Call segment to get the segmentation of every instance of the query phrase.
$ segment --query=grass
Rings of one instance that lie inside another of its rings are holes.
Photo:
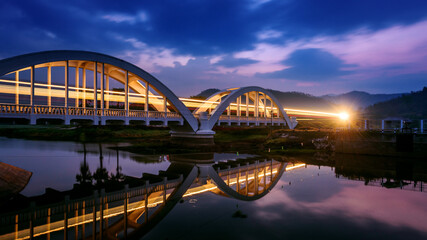
[[[325,137],[331,133],[327,131],[290,130],[277,127],[269,128],[264,126],[260,127],[216,127],[214,139],[215,145],[210,145],[206,146],[195,143],[189,143],[189,141],[175,141],[170,137],[169,128],[137,126],[81,126],[77,127],[67,126],[29,126],[0,126],[0,136],[28,139],[43,140],[87,142],[131,142],[132,146],[121,147],[120,149],[135,153],[144,154],[173,154],[188,153],[211,152],[234,152],[263,153],[270,149],[270,153],[279,154],[294,152],[305,152],[314,150],[312,139]]]
[[[269,132],[269,129],[264,127],[217,127],[213,129],[216,132],[215,137],[215,142],[218,143],[226,143],[240,141],[244,140],[245,141],[261,141],[265,140],[268,136]]]
[[[83,126],[79,127],[61,126],[30,126],[0,126],[0,136],[28,139],[45,140],[77,141],[94,142],[104,141],[111,142],[115,142],[132,140],[160,138],[169,137],[169,129],[165,128],[161,128],[151,129],[146,127],[134,126],[130,127],[126,126]]]

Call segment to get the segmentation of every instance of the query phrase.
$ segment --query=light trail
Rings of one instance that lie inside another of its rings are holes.
[[[348,120],[350,114],[346,113],[339,113],[316,111],[302,109],[284,108],[287,114],[291,116],[301,116],[305,117],[309,116],[316,117],[328,117],[337,118],[343,120]],[[17,81],[13,80],[0,79],[0,82],[6,83],[4,87],[0,87],[0,93],[12,94],[16,94],[16,89],[19,89],[19,94],[24,95],[30,95],[30,82]],[[65,86],[53,84],[35,83],[37,93],[43,96],[49,96],[49,94],[53,97],[62,97],[65,95],[58,91],[65,91]],[[197,99],[185,98],[181,97],[180,100],[188,107],[197,108],[207,103],[213,105],[209,108],[213,109],[221,103],[217,101],[209,101]],[[70,93],[69,98],[84,97],[88,100],[92,100],[94,88],[70,87],[68,88],[75,91]],[[106,101],[124,101],[125,93],[124,91],[120,91],[104,90]],[[129,93],[129,96],[133,96],[129,100],[130,103],[145,103],[145,94],[137,93]],[[148,97],[151,103],[156,104],[160,104],[164,97],[160,95],[155,95],[151,93]],[[239,106],[244,107],[248,106],[250,112],[255,110],[255,104],[242,104]],[[274,111],[278,108],[269,106],[262,107],[261,105],[260,109],[264,108],[269,111]],[[237,110],[237,103],[230,103],[231,110]],[[102,93],[99,88],[96,93]],[[57,92],[51,92],[56,90]]]
[[[294,113],[303,115],[308,116],[324,116],[335,117],[340,118],[340,117],[342,113],[334,113],[328,112],[314,111],[299,109],[292,109],[284,108],[285,111],[290,114]]]

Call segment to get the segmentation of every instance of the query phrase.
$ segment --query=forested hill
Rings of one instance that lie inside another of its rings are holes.
[[[362,109],[377,103],[387,101],[399,97],[403,95],[403,93],[391,94],[371,94],[366,92],[358,91],[352,91],[347,93],[333,96],[327,95],[321,97],[325,99],[337,104],[342,105],[349,106],[355,109]]]
[[[427,87],[424,87],[422,91],[412,92],[410,94],[406,94],[400,97],[384,102],[377,103],[369,107],[367,107],[365,113],[367,117],[403,117],[413,119],[423,119],[427,118]]]
[[[299,92],[284,92],[268,89],[280,102],[284,108],[290,108],[301,109],[321,111],[334,111],[334,104],[327,100],[320,97],[317,97],[312,95]]]
[[[204,90],[198,94],[194,96],[191,96],[191,98],[204,99],[206,99],[215,93],[221,90],[216,88],[215,88],[212,88]]]

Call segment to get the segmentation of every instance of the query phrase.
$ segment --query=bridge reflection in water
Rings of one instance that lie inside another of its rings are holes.
[[[124,190],[108,193],[104,190],[94,191],[93,196],[77,199],[65,198],[64,202],[43,206],[36,206],[32,203],[29,209],[7,214],[1,217],[0,239],[30,239],[40,236],[47,238],[104,239],[115,239],[138,238],[143,236],[165,217],[182,198],[208,192],[245,201],[250,201],[258,199],[266,195],[276,184],[284,172],[297,168],[306,166],[303,164],[294,164],[273,160],[238,160],[216,163],[212,160],[183,160],[181,155],[180,159],[171,159],[172,163],[166,171],[160,171],[157,175],[144,173],[141,186],[130,188],[126,185]]]

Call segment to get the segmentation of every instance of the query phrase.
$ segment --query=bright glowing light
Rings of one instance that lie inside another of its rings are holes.
[[[343,112],[339,114],[339,118],[342,120],[348,120],[349,118],[349,114],[345,112]]]

